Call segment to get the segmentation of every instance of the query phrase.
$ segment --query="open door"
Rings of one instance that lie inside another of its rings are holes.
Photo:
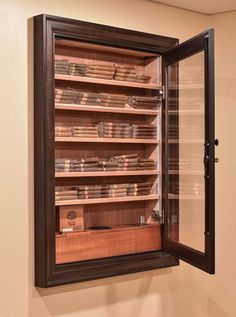
[[[214,216],[215,208],[214,203],[215,199],[214,186],[214,166],[215,162],[214,151],[215,142],[214,135],[214,30],[211,29],[183,43],[164,54],[163,59],[163,72],[165,87],[165,106],[163,112],[163,189],[164,228],[163,239],[163,249],[183,260],[213,275],[215,269],[214,234]]]

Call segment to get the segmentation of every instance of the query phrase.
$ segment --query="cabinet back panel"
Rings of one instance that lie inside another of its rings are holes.
[[[130,224],[139,224],[141,215],[146,215],[145,202],[137,202],[129,203],[131,202],[126,202],[121,204],[106,204],[92,205],[88,205],[84,207],[85,215],[84,213],[85,220],[85,224],[86,228],[93,226],[103,225],[106,226],[127,225]],[[149,213],[150,215],[150,210]]]
[[[137,71],[137,75],[146,75],[151,76],[151,83],[155,83],[159,82],[160,74],[160,66],[159,59],[155,57],[146,58],[113,53],[108,52],[96,51],[96,45],[93,50],[81,48],[82,49],[76,49],[67,47],[57,46],[56,45],[55,60],[65,59],[72,63],[78,63],[90,65],[97,64],[107,65],[122,64],[127,64],[135,66]]]
[[[156,54],[146,52],[138,51],[115,47],[103,45],[77,41],[60,38],[56,38],[56,48],[73,49],[77,50],[80,49],[92,50],[96,49],[96,51],[105,53],[109,54],[113,53],[123,55],[141,58],[150,58],[157,57]]]
[[[108,158],[115,155],[132,154],[137,154],[141,157],[148,157],[155,153],[156,145],[129,144],[123,143],[125,144],[117,144],[107,143],[106,144],[100,143],[73,143],[67,142],[69,143],[56,143],[55,154],[56,158],[67,158],[76,159],[92,157],[96,156],[103,158]]]
[[[140,176],[134,175],[132,176],[126,176],[106,177],[108,176],[102,177],[98,176],[92,177],[85,177],[75,178],[77,177],[69,178],[56,178],[56,186],[68,186],[87,185],[91,185],[108,184],[112,184],[133,183],[138,183],[150,181],[150,182],[154,183],[157,176]]]
[[[67,124],[71,123],[75,125],[77,124],[84,123],[88,123],[109,122],[121,123],[140,124],[144,124],[148,123],[154,119],[152,117],[132,115],[122,114],[112,113],[112,109],[110,113],[99,113],[99,116],[97,113],[91,112],[81,112],[77,113],[76,111],[60,112],[56,112],[56,115],[55,122],[63,123]]]
[[[67,89],[71,88],[76,90],[80,92],[86,92],[103,93],[120,94],[130,96],[134,96],[138,95],[143,96],[158,96],[159,94],[157,90],[153,91],[149,89],[130,87],[126,87],[108,85],[105,84],[80,82],[76,81],[70,81],[56,80],[56,88],[63,89]]]

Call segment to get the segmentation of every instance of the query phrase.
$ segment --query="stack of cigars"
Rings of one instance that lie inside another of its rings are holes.
[[[99,160],[97,157],[90,157],[92,158],[79,159],[81,160],[73,159],[60,159],[60,158],[55,160],[55,172],[91,172],[100,171]]]
[[[127,96],[119,94],[113,94],[101,93],[100,96],[100,103],[99,105],[103,107],[113,107],[124,108],[127,102],[128,98]]]
[[[57,74],[68,75],[69,69],[69,65],[70,65],[68,60],[62,59],[58,60],[55,60],[55,64],[54,66],[56,75]]]
[[[117,170],[123,171],[128,170],[126,171],[133,170],[154,170],[156,167],[156,163],[154,160],[147,158],[142,158],[140,157],[136,154],[130,154],[126,155],[120,155],[111,157],[111,161],[117,162]]]
[[[74,200],[78,199],[78,196],[77,189],[74,189],[76,188],[65,186],[67,187],[56,186],[55,189],[55,199],[56,201],[65,200]]]
[[[90,92],[78,91],[72,88],[62,89],[57,88],[56,90],[55,88],[55,103],[59,103],[81,105],[101,106],[104,107],[113,107],[124,108],[127,103],[129,97],[121,94],[96,93],[92,92]]]
[[[156,170],[156,161],[152,160],[153,159],[139,157],[137,154],[128,154],[126,155],[121,155],[113,156],[109,158],[102,158],[94,157],[77,159],[59,158],[55,159],[55,172],[77,172],[112,171],[149,170]]]
[[[132,136],[133,138],[144,139],[155,139],[157,136],[157,127],[149,124],[139,125],[134,124],[133,127],[132,131],[133,135]]]
[[[84,137],[95,138],[99,136],[99,134],[98,125],[91,123],[92,124],[88,123],[84,124],[80,123],[82,124],[74,126],[72,128],[72,133],[74,137]]]
[[[143,109],[156,109],[160,104],[161,100],[162,99],[155,96],[153,97],[139,96],[130,96],[128,100],[129,107],[130,106],[134,108]]]
[[[149,83],[151,79],[151,76],[143,74],[140,74],[137,70],[136,66],[132,64],[97,64],[75,63],[70,63],[69,60],[61,59],[57,59],[55,62],[55,74],[62,74],[66,75],[88,77],[104,79],[124,81],[145,83]]]
[[[73,89],[69,87],[65,89],[55,88],[55,103],[59,104],[80,105],[107,107],[124,108],[127,106],[134,108],[141,109],[157,109],[161,102],[161,98],[156,96],[131,96],[120,94],[103,93],[87,92]]]
[[[133,82],[148,83],[150,82],[151,78],[151,76],[143,75],[138,75],[137,72],[135,65],[123,64],[115,64],[115,74],[114,79],[116,80]]]
[[[76,125],[60,123],[56,123],[55,130],[55,137],[79,137],[83,138],[85,137],[90,138],[94,138],[99,137],[99,128],[98,124],[92,123],[81,123],[80,125]]]
[[[108,65],[98,64],[90,65],[79,63],[70,63],[69,68],[69,75],[74,76],[90,77],[104,79],[113,79],[115,74],[115,66],[113,65]]]
[[[130,139],[128,138],[145,139],[153,139],[157,138],[157,127],[153,125],[149,124],[138,125],[134,124],[127,123],[109,122],[89,123],[85,122],[87,123],[82,123],[75,125],[69,123],[66,125],[62,123],[56,123],[55,130],[55,136],[58,137],[66,136],[71,137],[80,137],[95,138],[99,137],[104,138],[125,138]]]
[[[71,137],[73,136],[72,131],[72,127],[70,126],[60,125],[56,125],[55,128],[55,136],[58,137]]]
[[[57,186],[55,189],[55,201],[66,200],[88,199],[101,198],[119,197],[134,196],[149,195],[152,187],[152,183],[148,182],[141,183],[132,183],[110,184],[83,185],[73,186]]]
[[[107,122],[101,122],[100,121],[99,126],[100,135],[105,138],[131,138],[132,134],[131,133],[131,126],[129,123],[125,123]]]

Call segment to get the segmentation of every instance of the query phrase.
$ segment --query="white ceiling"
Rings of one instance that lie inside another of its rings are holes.
[[[164,4],[193,11],[206,14],[213,14],[236,10],[236,0],[152,0],[156,2]]]

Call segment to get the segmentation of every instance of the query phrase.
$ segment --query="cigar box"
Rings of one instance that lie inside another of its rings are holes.
[[[84,229],[84,210],[83,206],[76,206],[71,205],[73,206],[60,206],[59,209],[59,231],[62,232],[68,232],[83,231]]]

